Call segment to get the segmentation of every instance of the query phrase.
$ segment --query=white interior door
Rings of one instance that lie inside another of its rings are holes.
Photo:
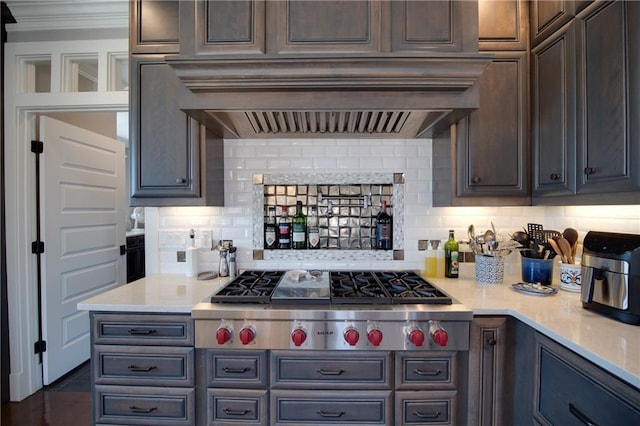
[[[46,342],[46,350],[43,355],[43,384],[47,385],[90,358],[90,340],[88,312],[77,310],[76,305],[80,301],[126,282],[126,256],[120,255],[120,246],[126,243],[126,208],[124,143],[47,117],[40,117],[39,135],[45,146],[40,160],[41,238],[46,247],[42,258],[42,316],[43,338]]]

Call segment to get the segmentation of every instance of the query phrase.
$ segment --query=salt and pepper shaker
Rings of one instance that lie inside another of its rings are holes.
[[[228,261],[227,257],[229,250],[227,245],[222,245],[222,244],[218,247],[219,253],[219,277],[225,277],[229,276],[229,268]]]
[[[237,247],[231,246],[228,251],[228,267],[229,277],[231,278],[235,277],[237,273],[236,260],[236,255]]]

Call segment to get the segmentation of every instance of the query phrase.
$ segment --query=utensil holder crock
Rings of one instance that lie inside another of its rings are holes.
[[[504,257],[500,256],[491,256],[475,255],[475,279],[478,283],[493,284],[499,284],[503,282],[504,276]]]

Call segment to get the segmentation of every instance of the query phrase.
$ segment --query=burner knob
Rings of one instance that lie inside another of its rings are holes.
[[[245,327],[240,330],[239,337],[243,345],[246,345],[253,341],[255,337],[255,330],[251,327]]]
[[[382,341],[383,337],[383,335],[382,331],[376,328],[372,329],[368,332],[368,339],[370,343],[374,346],[379,346]]]
[[[441,325],[439,321],[430,321],[430,334],[433,341],[438,345],[443,347],[447,345],[448,339],[448,334]]]
[[[359,332],[353,327],[349,327],[344,331],[343,335],[346,342],[351,346],[355,346],[359,340]]]
[[[297,328],[293,330],[291,334],[291,338],[295,346],[300,346],[305,342],[307,335],[303,328]]]
[[[231,339],[231,332],[229,328],[225,326],[221,326],[216,332],[216,339],[219,345],[221,345],[227,342]]]
[[[419,347],[423,345],[424,339],[424,335],[423,331],[418,328],[412,328],[409,332],[409,341],[414,345]]]
[[[433,341],[438,345],[443,347],[447,345],[448,337],[448,335],[446,331],[442,329],[435,331],[432,336]]]

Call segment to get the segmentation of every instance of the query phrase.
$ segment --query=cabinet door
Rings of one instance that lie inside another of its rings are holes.
[[[181,26],[188,29],[182,32],[180,40],[180,54],[185,55],[196,55],[205,54],[209,55],[224,54],[266,54],[265,5],[265,0],[239,0],[219,1],[201,0],[181,2],[180,11]]]
[[[483,0],[478,3],[479,27],[479,46],[481,51],[510,50],[517,50],[526,51],[528,47],[529,15],[529,8],[527,0]]]
[[[578,19],[578,28],[580,40],[578,86],[578,103],[583,109],[578,116],[578,193],[602,193],[640,190],[640,119],[640,72],[640,5],[635,2],[618,1],[609,3],[597,3],[585,9]]]
[[[531,46],[535,46],[572,19],[575,13],[575,0],[545,0],[543,1],[534,1],[530,2],[531,6],[530,15],[531,41]]]
[[[571,22],[532,50],[532,137],[534,168],[533,183],[534,187],[533,192],[534,196],[573,194],[576,190],[576,41],[575,22]]]
[[[179,100],[183,91],[187,90],[172,70],[163,60],[163,56],[157,55],[130,56],[131,71],[130,114],[132,199],[141,198],[200,197],[200,157],[199,124],[179,109]]]
[[[352,1],[310,1],[289,0],[285,1],[268,2],[267,7],[272,8],[268,13],[267,28],[269,40],[268,44],[273,47],[274,51],[269,53],[335,53],[339,54],[348,53],[374,53],[380,51],[380,11],[381,5],[379,1],[358,0]]]
[[[498,196],[507,197],[522,197],[526,199],[529,195],[529,163],[530,159],[528,137],[528,72],[526,52],[496,52],[494,61],[488,65],[480,79],[480,108],[459,122],[457,126],[457,159],[458,163],[456,193],[458,197]],[[524,203],[528,205],[528,198]]]
[[[131,53],[177,53],[179,49],[179,0],[132,0],[130,3],[130,29],[129,36]]]
[[[470,330],[469,373],[469,424],[478,425],[495,425],[510,424],[511,416],[513,379],[510,370],[512,366],[511,343],[513,339],[508,317],[475,317]]]
[[[622,382],[565,348],[541,335],[536,334],[536,357],[535,370],[537,382],[535,388],[534,418],[543,425],[640,425],[640,391]]]
[[[391,2],[391,52],[420,52],[429,51],[452,52],[477,51],[477,30],[478,26],[476,2],[444,1],[415,1],[400,0]]]

